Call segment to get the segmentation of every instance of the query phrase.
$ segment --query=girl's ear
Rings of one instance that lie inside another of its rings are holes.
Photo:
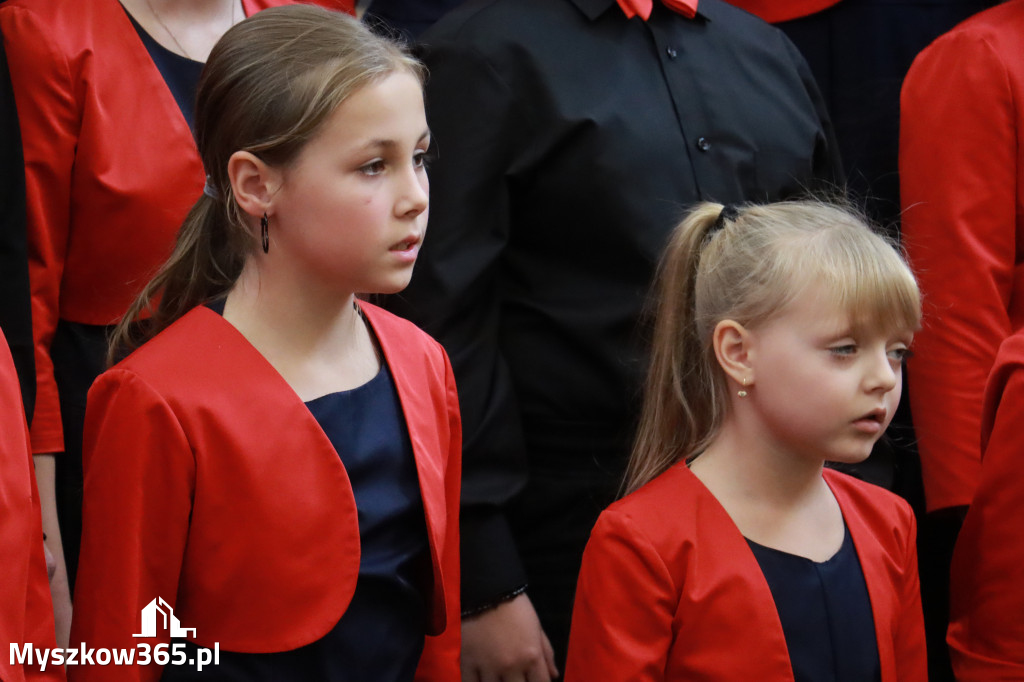
[[[738,384],[745,386],[753,383],[754,379],[753,362],[753,335],[744,326],[733,320],[722,320],[715,327],[712,338],[714,351],[718,362],[727,375]]]
[[[250,152],[237,151],[230,156],[227,166],[228,175],[236,202],[245,213],[257,218],[271,211],[271,200],[281,183],[281,172],[267,164]]]

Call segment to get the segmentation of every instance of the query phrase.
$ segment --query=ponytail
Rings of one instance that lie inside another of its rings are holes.
[[[722,398],[711,363],[713,351],[700,335],[695,312],[696,278],[702,250],[716,234],[723,205],[704,203],[697,206],[673,233],[657,272],[657,289],[653,307],[656,315],[648,379],[645,388],[639,427],[626,473],[625,493],[632,492],[668,469],[677,461],[703,449],[720,426]]]
[[[236,224],[220,200],[203,194],[193,206],[180,229],[173,252],[154,277],[144,288],[115,328],[111,337],[107,357],[108,365],[113,365],[193,308],[227,293],[239,276],[248,253],[252,248],[252,238],[244,228]],[[157,297],[160,301],[154,309],[153,302]],[[229,197],[229,206],[235,202]]]

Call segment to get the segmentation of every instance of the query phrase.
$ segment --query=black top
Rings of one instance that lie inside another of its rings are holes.
[[[428,119],[438,156],[431,166],[430,229],[409,288],[386,304],[442,341],[452,359],[462,408],[465,447],[461,521],[463,605],[468,610],[526,582],[506,515],[508,504],[525,483],[528,463],[600,461],[614,491],[627,457],[646,360],[646,336],[636,329],[654,268],[669,233],[689,206],[702,198],[728,202],[775,200],[841,175],[827,115],[806,64],[782,32],[719,0],[701,0],[697,18],[690,20],[655,3],[650,21],[627,20],[614,0],[485,0],[456,7],[423,35],[423,56],[431,74],[426,87]]]
[[[841,549],[832,558],[820,563],[747,540],[770,587],[780,618],[796,682],[880,682],[881,674],[876,635],[869,596],[855,547],[847,530]]]
[[[190,128],[194,132],[194,114],[197,86],[204,64],[177,54],[161,45],[149,35],[135,19],[125,11],[174,98]]]

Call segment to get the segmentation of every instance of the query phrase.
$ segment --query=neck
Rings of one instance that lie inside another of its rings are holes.
[[[258,266],[250,259],[228,297],[224,317],[241,329],[250,329],[261,338],[274,339],[274,346],[281,346],[296,354],[315,355],[319,352],[329,352],[349,343],[358,327],[355,323],[358,317],[354,307],[354,293],[326,292],[310,286],[299,278],[270,268]]]
[[[709,488],[718,497],[741,499],[759,507],[778,510],[800,507],[820,493],[824,484],[822,477],[823,461],[799,456],[774,447],[769,436],[747,427],[735,414],[730,414],[725,420],[718,435],[710,446],[691,465],[691,469]]]
[[[304,401],[334,392],[352,389],[365,383],[375,376],[380,367],[373,338],[354,306],[354,295],[314,286],[307,276],[259,265],[251,258],[225,301],[224,316],[264,357]]]
[[[205,62],[214,44],[234,24],[246,17],[240,0],[119,0],[124,7],[149,35],[166,48],[195,61]]]

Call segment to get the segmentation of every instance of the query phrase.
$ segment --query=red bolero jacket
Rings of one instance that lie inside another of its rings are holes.
[[[18,682],[40,680],[64,681],[63,667],[50,665],[43,674],[37,668],[12,664],[9,645],[31,643],[37,648],[51,648],[56,646],[53,612],[43,548],[43,536],[40,507],[18,379],[5,337],[0,331],[0,558],[0,646],[0,678],[6,682]]]
[[[901,99],[900,170],[903,239],[924,295],[924,324],[914,341],[915,356],[909,363],[909,392],[929,510],[970,504],[978,482],[980,467],[980,426],[985,384],[1001,342],[1024,325],[1024,24],[1024,0],[1012,0],[967,19],[918,55],[904,82]]]
[[[982,426],[983,455],[980,484],[957,541],[951,572],[951,621],[948,637],[956,678],[961,682],[983,682],[1024,679],[1024,535],[1021,530],[1021,521],[1024,517],[1024,383],[1024,331],[1019,331],[1002,344],[987,387]]]
[[[599,518],[585,552],[577,590],[565,677],[567,682],[606,680],[637,682],[715,680],[790,682],[794,679],[783,632],[771,591],[749,546],[723,507],[684,464],[678,464],[644,487],[609,507]],[[928,680],[917,566],[914,517],[908,505],[890,492],[828,469],[823,473],[842,511],[862,566],[874,618],[883,682],[915,682]]]
[[[284,652],[324,637],[345,612],[354,591],[359,566],[360,542],[354,496],[342,461],[308,409],[281,376],[238,331],[213,310],[199,306],[99,378],[90,390],[85,431],[85,488],[83,545],[76,586],[72,641],[94,647],[135,647],[141,609],[158,596],[169,602],[184,627],[196,628],[195,643],[237,652]],[[443,682],[460,680],[458,518],[461,464],[461,430],[455,386],[447,356],[438,344],[410,323],[370,305],[362,304],[395,382],[414,451],[424,506],[433,570],[433,598],[427,640],[417,679]],[[73,680],[156,680],[161,673],[158,666],[71,668]],[[153,645],[169,640],[164,632]]]
[[[118,0],[10,0],[0,5],[0,19],[20,123],[26,178],[28,240],[37,394],[31,429],[34,452],[59,452],[64,450],[58,395],[49,351],[59,319],[102,326],[116,322],[171,252],[180,224],[203,189],[204,171],[190,130],[172,95]],[[293,4],[296,0],[242,0],[247,16],[270,6]],[[351,0],[315,0],[317,4],[337,9],[351,8]]]

